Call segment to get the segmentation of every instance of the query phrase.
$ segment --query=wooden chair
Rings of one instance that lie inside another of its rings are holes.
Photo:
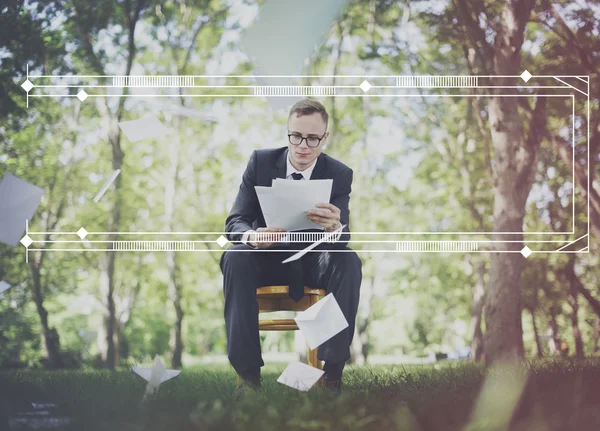
[[[264,312],[287,311],[304,311],[314,304],[327,294],[324,290],[304,287],[304,296],[300,301],[296,302],[289,297],[289,286],[283,285],[278,286],[265,286],[257,289],[257,298],[259,309],[259,313]],[[292,319],[272,319],[268,320],[259,320],[259,330],[274,331],[280,331],[299,330],[296,322]],[[308,365],[312,366],[319,369],[323,369],[323,365],[318,359],[318,348],[312,350],[308,348]],[[242,383],[239,375],[237,379],[238,386]]]

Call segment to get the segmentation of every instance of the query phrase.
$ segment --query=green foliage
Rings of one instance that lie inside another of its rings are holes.
[[[28,8],[13,2],[0,17],[1,60],[0,75],[0,176],[10,172],[45,189],[43,201],[30,223],[30,230],[76,232],[83,225],[89,232],[106,232],[116,195],[112,187],[97,205],[91,200],[113,169],[113,149],[108,137],[109,124],[120,111],[120,121],[132,120],[150,112],[178,132],[172,136],[132,143],[122,134],[120,144],[125,155],[121,171],[119,232],[221,232],[251,149],[286,145],[283,136],[286,113],[272,114],[265,101],[257,98],[185,98],[176,93],[156,101],[145,98],[106,98],[106,111],[100,110],[103,98],[90,98],[83,104],[74,98],[30,98],[28,110],[21,85],[29,63],[30,74],[122,74],[130,58],[135,74],[205,75],[210,65],[238,52],[242,24],[230,19],[231,3],[217,0],[120,2],[71,0],[65,2],[39,1]],[[493,183],[485,143],[489,138],[486,101],[455,97],[435,98],[324,97],[331,116],[327,152],[355,170],[351,201],[352,231],[374,232],[490,231],[493,224]],[[359,321],[372,354],[417,355],[450,350],[471,341],[470,323],[477,263],[487,264],[487,254],[370,253],[366,243],[352,243],[363,260],[364,280]],[[313,75],[410,75],[451,75],[484,74],[492,59],[486,57],[470,64],[465,57],[471,36],[460,23],[459,3],[364,1],[353,0],[307,69]],[[140,362],[159,354],[169,357],[176,314],[168,285],[174,275],[182,299],[184,353],[189,357],[226,354],[219,247],[213,243],[198,243],[197,253],[176,253],[175,271],[170,275],[166,253],[119,253],[116,262],[114,295],[123,361]],[[83,342],[78,330],[100,330],[107,310],[99,286],[105,254],[83,251],[74,252],[30,252],[29,259],[41,259],[42,303],[49,316],[49,326],[58,330],[62,350],[69,353],[73,366],[98,356],[97,340]],[[593,11],[562,0],[555,5],[574,30],[575,40],[566,40],[554,31],[558,25],[547,2],[540,4],[527,28],[522,65],[535,74],[588,74],[598,78],[599,21]],[[42,355],[40,313],[35,303],[32,267],[24,264],[23,249],[0,245],[0,277],[14,286],[0,298],[0,366],[39,366]],[[525,219],[525,231],[551,233],[586,224],[586,201],[576,186],[574,221],[568,184],[572,176],[549,139],[543,139],[534,188],[547,191],[548,201],[529,201]],[[557,311],[560,337],[572,345],[568,282],[562,274],[568,260],[565,255],[532,255],[523,272],[523,308],[536,316],[541,335],[547,333],[549,311]],[[564,139],[560,129],[570,125],[571,99],[553,97],[548,106],[548,133]],[[576,274],[597,298],[598,258],[593,254],[577,256]],[[501,5],[495,1],[466,2],[488,22],[484,37],[491,43]],[[592,353],[596,316],[581,298],[579,316],[587,353]],[[227,419],[224,408],[210,403],[198,407],[198,418],[209,416],[211,427]],[[228,119],[217,124],[172,113],[173,106]],[[369,412],[357,409],[346,426],[369,427],[374,423]],[[241,56],[230,74],[252,74],[251,64]],[[524,328],[528,352],[533,350],[534,335],[529,325]],[[129,50],[128,29],[137,17],[133,52]],[[283,335],[273,344],[291,349],[291,335]],[[580,157],[586,135],[577,131],[576,152]],[[528,105],[519,107],[526,133]],[[228,77],[223,83],[240,86],[242,79]],[[597,93],[592,93],[591,109],[599,108]],[[578,117],[578,130],[587,130],[585,119]],[[91,241],[106,241],[107,235],[96,234]],[[317,81],[328,86],[334,79],[322,78]],[[397,414],[410,423],[410,416],[401,411]],[[240,412],[242,423],[253,416]]]

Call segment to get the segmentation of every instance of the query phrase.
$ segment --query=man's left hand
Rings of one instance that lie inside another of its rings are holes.
[[[318,208],[323,208],[318,210],[308,210],[308,218],[312,221],[324,227],[326,231],[333,231],[340,227],[340,216],[341,212],[339,208],[329,203],[320,203],[315,206]]]

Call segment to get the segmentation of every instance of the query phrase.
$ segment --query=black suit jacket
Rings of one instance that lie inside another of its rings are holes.
[[[266,226],[254,186],[271,186],[274,178],[286,178],[287,162],[287,147],[272,149],[254,150],[243,175],[241,184],[234,204],[226,221],[227,238],[232,242],[241,240],[243,233],[248,230]],[[349,208],[349,203],[353,173],[352,169],[326,154],[320,153],[310,179],[333,179],[332,192],[329,202],[341,210],[340,222],[346,225],[337,243],[327,243],[328,248],[344,248],[350,239]],[[323,248],[326,244],[319,244],[319,248]],[[319,232],[319,229],[305,231]]]

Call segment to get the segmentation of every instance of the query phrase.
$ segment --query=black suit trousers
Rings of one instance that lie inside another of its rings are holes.
[[[238,373],[263,366],[258,325],[258,305],[256,297],[256,289],[262,286],[273,285],[289,285],[288,265],[280,263],[294,253],[288,250],[276,248],[261,250],[256,250],[244,244],[235,244],[226,250],[221,257],[220,265],[224,278],[224,310],[229,360]],[[352,249],[345,247],[341,249],[310,251],[301,258],[304,272],[304,283],[311,288],[321,288],[333,294],[349,324],[347,328],[319,346],[318,358],[327,362],[341,362],[350,359],[350,345],[353,338],[362,277],[362,261]],[[294,249],[300,248],[294,245]]]

